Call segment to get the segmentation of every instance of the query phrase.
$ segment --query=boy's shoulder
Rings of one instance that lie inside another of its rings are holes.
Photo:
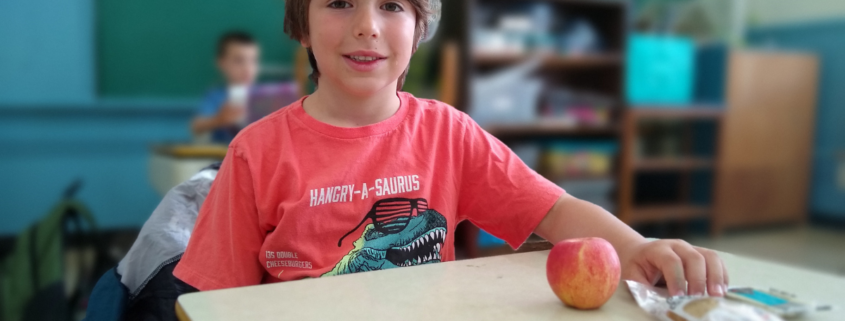
[[[463,125],[467,125],[472,119],[464,112],[453,106],[435,99],[418,98],[409,93],[403,92],[401,94],[406,95],[409,105],[416,105],[412,109],[416,111],[416,113],[425,118],[436,118],[442,120],[453,122],[457,122]]]

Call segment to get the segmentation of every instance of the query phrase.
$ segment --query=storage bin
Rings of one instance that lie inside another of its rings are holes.
[[[692,103],[695,73],[695,54],[693,41],[683,37],[656,35],[634,34],[629,37],[627,57],[626,84],[626,97],[629,104],[634,107],[640,106],[657,107],[681,107],[688,106]]]

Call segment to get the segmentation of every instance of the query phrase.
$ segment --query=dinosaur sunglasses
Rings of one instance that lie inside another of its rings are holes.
[[[342,245],[343,239],[354,232],[370,218],[373,222],[375,230],[385,234],[394,234],[400,232],[406,227],[412,216],[428,210],[428,204],[426,200],[421,198],[414,199],[398,198],[390,198],[377,201],[359,224],[354,228],[343,236],[338,242],[338,248]]]

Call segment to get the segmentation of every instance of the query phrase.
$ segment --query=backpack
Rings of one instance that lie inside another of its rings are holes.
[[[17,237],[14,247],[8,257],[0,261],[0,320],[15,321],[42,320],[72,320],[74,312],[78,310],[85,293],[86,286],[84,277],[66,278],[66,273],[76,272],[81,276],[85,273],[81,263],[65,266],[66,259],[69,263],[74,260],[69,248],[82,249],[93,244],[95,221],[87,207],[80,202],[68,197],[52,208],[45,218],[25,230]],[[81,282],[66,287],[67,279]],[[77,255],[75,261],[79,262],[84,255]]]

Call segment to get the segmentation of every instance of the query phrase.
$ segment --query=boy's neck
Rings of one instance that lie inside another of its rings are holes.
[[[307,114],[319,121],[333,126],[350,128],[371,125],[386,120],[396,113],[400,107],[400,101],[398,97],[395,84],[386,86],[383,90],[367,96],[356,96],[339,89],[335,89],[328,81],[320,85],[317,90],[304,101],[303,106]]]

